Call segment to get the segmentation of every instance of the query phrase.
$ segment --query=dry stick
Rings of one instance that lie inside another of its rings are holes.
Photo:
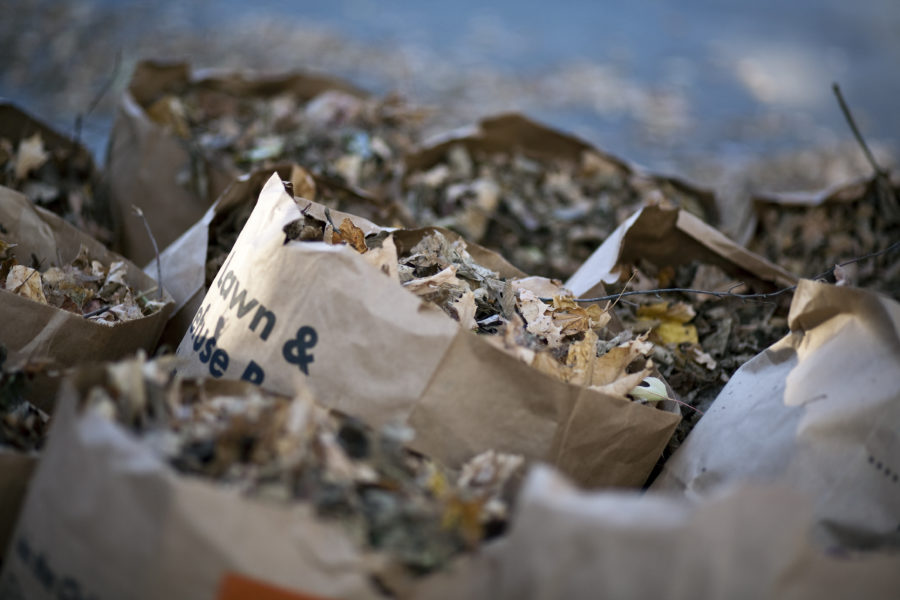
[[[121,59],[122,51],[120,47],[116,53],[112,72],[96,95],[94,96],[87,109],[83,114],[79,113],[76,117],[74,138],[75,146],[79,143],[80,139],[83,119],[89,116],[109,90],[112,85],[118,76],[121,64]]]
[[[112,305],[107,305],[105,306],[90,312],[82,315],[85,319],[100,315],[112,308]]]
[[[875,172],[876,190],[876,200],[883,217],[890,222],[900,221],[900,208],[897,197],[891,184],[889,172],[881,167],[875,160],[874,156],[864,139],[857,125],[837,83],[833,83],[833,89],[841,109],[852,132],[870,164]]]
[[[162,301],[163,297],[162,276],[161,261],[157,243],[148,222],[141,209],[135,205],[132,205],[132,209],[135,214],[142,219],[144,225],[154,249],[156,265],[157,265],[157,278],[159,299]]]
[[[854,136],[861,147],[867,159],[873,168],[876,174],[883,177],[888,175],[888,172],[880,167],[876,161],[873,154],[865,141],[845,100],[838,84],[834,81],[832,88],[846,120]]]
[[[31,273],[17,286],[11,291],[14,293],[18,293],[22,288],[35,274],[39,272],[38,269],[40,268],[42,261],[40,261],[37,266],[37,269],[32,269]]]
[[[745,300],[752,299],[766,299],[778,296],[796,289],[796,285],[767,293],[745,294],[738,294],[727,291],[723,292],[685,288],[670,288],[646,290],[626,291],[611,295],[593,298],[579,298],[574,300],[578,302],[600,302],[614,300],[623,296],[646,295],[657,295],[663,293],[689,293],[710,295],[719,298],[736,298]],[[900,240],[881,250],[851,259],[835,266],[813,277],[813,279],[819,279],[832,275],[836,267],[841,267],[889,253],[900,249]],[[552,298],[540,298],[545,302],[551,302]],[[742,283],[738,283],[729,289],[733,289]]]

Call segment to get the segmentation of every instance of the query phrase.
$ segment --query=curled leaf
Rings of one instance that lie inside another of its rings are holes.
[[[659,378],[653,377],[645,377],[641,385],[636,386],[629,394],[635,399],[650,402],[659,402],[669,399],[667,390],[664,383]]]

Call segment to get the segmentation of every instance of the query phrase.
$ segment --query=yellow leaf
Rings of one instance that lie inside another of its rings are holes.
[[[648,320],[655,319],[680,323],[687,323],[694,318],[696,314],[694,310],[689,304],[682,302],[671,304],[668,302],[661,302],[652,304],[639,306],[636,312],[636,316],[640,319]]]
[[[475,545],[483,536],[483,529],[481,519],[483,508],[483,502],[479,500],[470,501],[453,498],[447,504],[442,517],[442,527],[447,530],[455,529],[468,544]]]
[[[664,321],[653,330],[653,338],[661,344],[678,344],[686,342],[696,344],[698,343],[698,333],[695,326],[691,324],[684,325],[676,322]]]
[[[652,341],[662,344],[698,343],[698,334],[695,326],[688,323],[696,314],[693,308],[688,304],[681,302],[671,304],[667,302],[660,302],[639,307],[636,314],[639,320],[656,322],[652,329]]]

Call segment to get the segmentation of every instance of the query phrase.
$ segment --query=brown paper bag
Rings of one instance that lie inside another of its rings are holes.
[[[530,459],[551,461],[584,485],[641,485],[679,420],[673,405],[658,409],[555,380],[463,328],[432,304],[427,304],[391,280],[351,248],[320,243],[284,243],[283,226],[301,217],[301,209],[287,193],[277,176],[269,180],[226,263],[219,272],[177,353],[188,361],[184,373],[244,379],[284,393],[310,386],[322,404],[360,417],[376,426],[399,419],[418,433],[412,447],[453,468],[487,448],[523,455]],[[509,278],[522,275],[500,257],[473,245],[468,248],[477,261]],[[356,217],[352,221],[367,234],[381,229]],[[323,219],[321,205],[307,208]],[[344,215],[332,213],[333,222],[341,223]],[[400,236],[398,244],[416,243]]]
[[[766,486],[734,488],[693,504],[666,495],[617,492],[582,493],[547,468],[534,468],[524,486],[509,535],[443,573],[422,582],[409,597],[418,599],[495,598],[539,599],[586,598],[748,599],[779,598],[819,600],[833,598],[895,598],[900,587],[898,555],[878,554],[852,557],[828,555],[810,543],[811,499],[783,487]]]
[[[109,326],[90,321],[76,314],[23,297],[3,288],[0,292],[0,309],[5,323],[0,330],[0,343],[6,346],[10,363],[19,363],[36,357],[53,359],[63,366],[96,360],[111,360],[131,354],[140,349],[152,351],[172,308],[171,297],[163,293],[164,307],[151,315]],[[93,238],[79,231],[55,215],[32,205],[25,196],[9,189],[0,187],[0,222],[5,242],[18,244],[14,251],[24,264],[33,255],[45,268],[70,260],[77,255],[82,244],[88,249],[91,257],[107,265],[122,259]],[[125,282],[137,291],[157,290],[157,284],[132,264],[126,261]]]
[[[746,283],[753,289],[764,292],[796,283],[796,277],[758,255],[743,248],[715,229],[684,210],[654,206],[648,206],[637,212],[618,227],[565,284],[577,297],[589,297],[603,294],[603,283],[612,284],[628,277],[621,267],[644,259],[659,266],[680,265],[696,260],[718,267],[730,275]]]
[[[282,180],[291,182],[295,193],[340,211],[348,211],[369,219],[386,218],[390,221],[394,220],[386,205],[312,175],[299,166],[286,163],[269,168],[261,169],[235,179],[210,208],[203,217],[160,254],[163,287],[171,293],[175,301],[174,311],[159,342],[176,347],[184,335],[207,290],[208,286],[231,247],[237,234],[251,212],[264,185],[273,172],[278,173]],[[157,261],[151,261],[145,268],[145,272],[152,277],[157,278]]]
[[[900,304],[871,292],[802,280],[796,290],[789,317],[791,333],[738,370],[682,447],[667,463],[652,489],[680,491],[691,497],[704,497],[724,486],[739,481],[777,482],[793,486],[815,498],[816,535],[828,543],[855,547],[900,546],[900,437]]]
[[[187,64],[166,64],[146,61],[138,64],[128,89],[122,98],[112,130],[107,161],[111,198],[114,208],[120,215],[122,231],[120,245],[122,253],[139,264],[145,264],[155,256],[142,224],[131,216],[131,205],[135,204],[142,208],[161,248],[165,248],[203,217],[208,208],[242,171],[225,154],[209,155],[198,150],[190,139],[179,138],[170,127],[162,126],[148,115],[153,103],[168,95],[178,96],[190,89],[222,92],[233,97],[273,97],[280,94],[288,94],[301,100],[308,100],[328,90],[340,91],[358,97],[365,97],[364,93],[350,84],[332,78],[301,73],[272,75],[206,70],[192,71]]]
[[[679,307],[688,314],[688,322],[668,321],[676,325],[675,333],[664,339],[653,323],[650,336],[657,348],[654,358],[659,369],[682,399],[700,411],[705,410],[738,367],[784,335],[790,288],[796,280],[791,274],[733,242],[721,233],[684,210],[649,205],[633,215],[617,228],[565,284],[579,298],[607,297],[606,284],[617,284],[616,291],[627,285],[633,290],[684,288],[743,294],[783,292],[773,297],[752,299],[721,297],[692,293],[649,294],[627,299],[641,303],[635,309],[620,304],[618,310],[626,327],[648,327],[648,321],[641,321],[641,309]],[[680,442],[700,413],[691,411],[673,438],[673,446]],[[660,283],[666,276],[670,283]]]
[[[753,197],[754,220],[749,228],[747,247],[801,276],[816,279],[827,274],[836,264],[847,263],[836,276],[847,284],[882,292],[900,300],[900,272],[897,268],[896,242],[900,236],[900,176],[896,175],[891,180],[886,176],[875,176],[851,181],[813,192],[759,193]],[[866,261],[847,262],[871,254]],[[892,246],[894,252],[884,252]]]
[[[586,142],[513,113],[484,119],[474,126],[446,133],[419,151],[405,158],[400,196],[416,222],[445,226],[462,233],[466,238],[501,254],[526,272],[561,279],[568,278],[595,247],[625,218],[646,202],[668,202],[679,205],[713,223],[718,219],[714,194],[678,178],[655,175],[591,146]],[[535,185],[520,189],[510,173],[522,173],[520,179]]]
[[[239,597],[270,598],[379,598],[368,575],[371,558],[359,551],[348,533],[339,526],[317,518],[308,504],[286,505],[247,498],[236,489],[177,474],[135,436],[97,411],[77,412],[78,395],[71,381],[64,385],[51,435],[28,493],[25,506],[8,553],[0,583],[0,597],[37,599],[66,597],[155,599],[159,598],[224,599]],[[233,384],[237,395],[241,384]]]
[[[108,246],[112,243],[114,226],[108,202],[100,187],[100,178],[89,150],[77,141],[59,133],[48,125],[11,103],[0,100],[0,184],[24,193],[35,204],[56,214]]]
[[[10,540],[22,506],[23,500],[37,462],[37,455],[18,451],[14,449],[0,446],[0,561],[5,560],[6,556],[5,552]]]

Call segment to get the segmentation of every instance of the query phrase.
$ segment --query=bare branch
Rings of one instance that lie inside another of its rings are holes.
[[[838,84],[835,81],[832,85],[833,90],[841,109],[854,136],[861,147],[867,159],[878,176],[886,176],[887,172],[879,166],[875,159],[873,154],[865,141],[845,100]]]
[[[116,53],[114,63],[111,74],[101,87],[88,106],[87,110],[83,113],[79,113],[76,117],[75,124],[74,141],[76,146],[80,142],[83,119],[90,115],[108,91],[118,76],[121,64],[122,51],[120,47]]]

